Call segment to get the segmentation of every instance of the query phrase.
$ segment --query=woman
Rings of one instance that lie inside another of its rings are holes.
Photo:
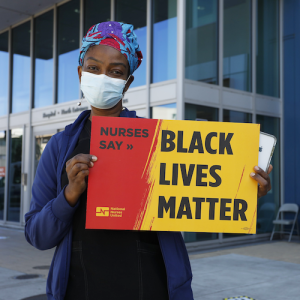
[[[133,73],[142,62],[142,54],[137,43],[136,36],[133,31],[133,26],[117,22],[105,22],[93,26],[84,37],[80,54],[78,72],[82,90],[86,99],[91,105],[91,111],[84,111],[73,124],[67,126],[63,132],[58,133],[51,138],[41,158],[33,185],[31,207],[26,216],[25,234],[27,241],[37,248],[43,250],[56,247],[47,282],[47,299],[65,300],[74,299],[157,299],[186,300],[193,299],[191,287],[192,274],[186,249],[181,234],[176,232],[149,232],[106,230],[85,230],[85,224],[87,175],[98,159],[89,152],[89,144],[92,116],[128,117],[135,118],[136,113],[122,108],[122,97],[134,80]],[[253,176],[260,184],[259,194],[264,195],[270,187],[269,176],[259,169]]]

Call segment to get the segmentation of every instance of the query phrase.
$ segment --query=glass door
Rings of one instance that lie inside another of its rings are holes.
[[[9,188],[7,208],[7,221],[20,222],[20,214],[21,194],[22,196],[21,189],[22,160],[23,138],[23,128],[15,128],[10,131],[10,155],[8,175],[9,177]]]
[[[42,154],[48,142],[53,135],[54,134],[46,134],[44,135],[36,135],[34,145],[35,143],[35,148],[34,167],[34,176],[35,176],[38,164]]]

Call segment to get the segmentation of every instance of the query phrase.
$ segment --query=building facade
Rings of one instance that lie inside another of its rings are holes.
[[[50,137],[75,120],[81,111],[90,107],[85,101],[78,107],[81,95],[77,71],[79,50],[82,37],[91,26],[99,22],[114,20],[133,24],[144,58],[140,67],[134,74],[135,79],[122,102],[129,110],[136,110],[139,116],[155,118],[260,123],[262,131],[275,135],[278,141],[272,161],[275,170],[271,173],[272,190],[258,202],[257,234],[249,236],[218,233],[183,233],[189,250],[268,239],[279,207],[284,201],[291,202],[298,194],[296,181],[299,176],[297,151],[300,142],[296,138],[298,123],[296,114],[300,107],[296,100],[300,92],[293,74],[299,74],[299,59],[296,54],[299,49],[299,21],[296,16],[300,12],[299,1],[293,0],[71,0],[58,2],[54,0],[24,0],[18,9],[6,1],[0,14],[7,16],[0,23],[0,56],[2,64],[0,81],[0,226],[24,226],[24,214],[29,210],[32,184],[39,159]],[[294,148],[290,149],[283,137],[293,138]],[[18,16],[13,11],[23,11]],[[290,103],[287,110],[285,103]]]

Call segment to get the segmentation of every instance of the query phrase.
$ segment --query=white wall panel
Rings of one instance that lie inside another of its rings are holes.
[[[215,104],[219,104],[219,88],[207,86],[195,82],[195,84],[190,82],[186,82],[185,84],[184,91],[184,95],[185,99],[197,100],[195,101],[200,104],[210,105],[211,103]]]
[[[140,87],[129,89],[126,93],[123,100],[123,103],[125,107],[130,107],[138,105],[142,105],[145,106],[147,101],[147,91],[146,86],[142,86],[144,87]]]
[[[138,108],[140,109],[135,109],[136,113],[138,117],[146,118],[147,113],[147,109],[145,108]]]
[[[236,108],[248,110],[252,110],[252,98],[251,94],[246,94],[229,91],[223,91],[223,105],[232,107],[233,111]]]
[[[29,125],[30,121],[30,112],[28,111],[24,112],[23,112],[12,114],[10,114],[10,128],[13,128],[18,127],[23,128],[23,125]]]
[[[175,102],[177,101],[176,96],[177,98],[176,87],[176,82],[168,82],[170,83],[160,84],[162,83],[156,84],[151,84],[150,91],[150,103],[151,105],[155,105],[158,102],[175,99],[174,100],[173,102]]]
[[[4,117],[0,117],[0,130],[6,130],[7,128],[7,118],[5,115]]]
[[[256,104],[256,112],[257,114],[274,115],[279,117],[280,115],[281,117],[281,101],[278,99],[270,98],[266,98],[257,96],[255,102],[256,100],[255,106]]]

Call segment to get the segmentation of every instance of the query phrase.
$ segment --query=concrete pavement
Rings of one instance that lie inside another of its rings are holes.
[[[190,255],[191,263],[194,275],[193,283],[194,300],[221,300],[225,298],[245,295],[258,300],[300,300],[300,244],[298,239],[290,243],[283,241],[277,241],[214,251],[208,251]],[[27,298],[31,300],[44,300],[44,296],[34,297],[45,293],[46,278],[54,250],[40,251],[35,249],[27,243],[22,230],[0,228],[0,300],[19,300]],[[25,274],[38,275],[38,277],[30,279],[16,279],[17,276]]]

